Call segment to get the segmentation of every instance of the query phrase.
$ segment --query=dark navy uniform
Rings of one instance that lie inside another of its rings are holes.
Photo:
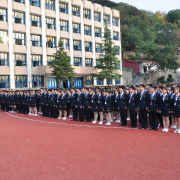
[[[173,117],[178,118],[180,118],[180,95],[175,94],[173,97],[172,101],[172,105]]]
[[[159,110],[160,112],[161,110],[161,115],[165,117],[169,116],[169,111],[171,111],[171,96],[167,94],[165,96],[164,94],[160,97]]]
[[[76,104],[78,108],[79,116],[79,121],[83,122],[84,120],[83,112],[84,100],[84,94],[83,93],[79,93],[77,97],[77,101]]]
[[[86,93],[84,96],[84,105],[85,119],[88,121],[86,122],[91,122],[91,109],[89,108],[91,104],[91,97],[90,93]]]
[[[76,121],[77,121],[77,111],[76,104],[78,95],[75,91],[73,94],[72,92],[71,99],[71,104],[73,112],[73,120]]]
[[[129,101],[128,105],[130,116],[131,121],[131,125],[134,129],[137,125],[137,109],[138,103],[137,94],[133,93],[134,94],[129,94]]]

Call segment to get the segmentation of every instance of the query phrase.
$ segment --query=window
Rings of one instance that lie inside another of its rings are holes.
[[[40,0],[30,0],[30,5],[38,7],[40,7]]]
[[[102,22],[101,21],[101,14],[97,12],[94,12],[94,21]]]
[[[26,45],[25,34],[23,33],[13,33],[13,40],[14,42],[13,43],[17,45]]]
[[[8,22],[7,21],[7,10],[5,9],[0,9],[0,21]]]
[[[47,65],[52,64],[52,60],[55,60],[55,57],[53,56],[46,56],[47,64],[49,64]]]
[[[56,38],[54,37],[46,37],[46,47],[51,48],[56,48]]]
[[[80,17],[80,8],[75,6],[72,6],[72,15]]]
[[[101,37],[101,29],[99,28],[95,28],[95,37]]]
[[[69,25],[67,21],[60,21],[60,31],[69,31]]]
[[[119,40],[119,33],[117,32],[113,32],[113,39],[115,40]]]
[[[32,44],[33,45],[31,46],[42,47],[41,38],[41,36],[39,35],[30,35]]]
[[[57,29],[55,27],[55,19],[50,18],[46,18],[46,28],[49,29],[55,29],[53,30]]]
[[[15,88],[27,88],[27,76],[23,75],[21,76],[15,76]]]
[[[9,76],[1,76],[0,74],[0,88],[10,88],[10,80]]]
[[[109,80],[109,85],[112,85],[112,80],[113,79]],[[108,80],[106,78],[106,83],[108,86]]]
[[[90,35],[91,37],[91,26],[86,26],[85,24],[84,29],[84,34],[86,35]]]
[[[88,52],[92,52],[92,43],[90,42],[86,42],[84,43],[85,47],[85,51]]]
[[[112,23],[114,26],[118,26],[118,19],[113,17],[112,22]]]
[[[12,13],[13,17],[13,23],[21,24],[25,24],[25,14],[21,12],[17,12],[13,11]]]
[[[23,3],[25,3],[25,0],[14,0],[14,2]]]
[[[89,10],[84,9],[83,12],[83,18],[90,19],[91,19],[91,11]]]
[[[80,58],[74,58],[74,66],[82,66],[82,59]]]
[[[119,79],[115,79],[115,84],[121,84],[121,80]]]
[[[39,16],[34,15],[30,15],[30,25],[33,26],[37,27],[41,27],[41,17]]]
[[[63,41],[63,46],[65,50],[69,50],[69,39],[61,39],[62,43]]]
[[[32,67],[42,66],[42,56],[40,55],[31,55]]]
[[[104,15],[104,23],[108,22],[106,23],[109,24],[110,24],[110,16],[108,15]]]
[[[80,24],[77,24],[73,23],[72,25],[73,29],[73,33],[79,33],[80,34],[81,33],[80,28],[81,27]]]
[[[47,9],[55,11],[55,0],[45,0],[45,5],[46,9]]]
[[[76,51],[81,51],[81,41],[78,41],[74,40],[73,43],[73,49]]]
[[[104,84],[104,80],[101,80],[97,79],[97,85],[103,85]]]
[[[24,54],[14,54],[14,62],[15,66],[26,66],[26,55]]]
[[[63,3],[59,2],[59,10],[60,12],[68,14],[68,4]]]
[[[116,46],[115,47],[117,50],[117,55],[120,55],[120,47]]]
[[[96,54],[97,53],[102,53],[102,44],[97,44],[96,42],[95,47]]]
[[[86,76],[86,85],[93,85],[93,77],[91,76]]]
[[[0,53],[0,66],[9,66],[9,62],[8,55],[7,53]]]
[[[88,67],[92,67],[93,65],[93,59],[86,58],[85,61],[85,66]]]
[[[32,76],[32,86],[33,88],[44,87],[44,77],[42,76]]]
[[[5,44],[9,43],[8,42],[8,35],[7,31],[0,31],[0,43]]]

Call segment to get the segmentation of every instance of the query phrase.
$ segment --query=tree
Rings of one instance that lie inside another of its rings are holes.
[[[173,23],[177,23],[180,19],[180,9],[176,9],[176,10],[169,11],[166,17],[169,22]]]
[[[168,83],[174,82],[174,79],[171,74],[169,74],[167,80]]]
[[[52,63],[49,65],[52,69],[52,75],[53,75],[57,78],[59,83],[60,83],[60,87],[61,86],[63,78],[64,79],[72,79],[76,78],[73,76],[75,75],[74,68],[73,69],[70,63],[70,57],[66,54],[68,53],[64,51],[63,43],[61,39],[60,39],[58,43],[58,47],[55,54],[54,53],[55,57],[55,60],[52,60]]]
[[[163,76],[158,79],[158,80],[161,84],[165,84],[166,83],[165,78],[165,76]]]
[[[162,71],[171,70],[176,71],[180,66],[180,64],[177,62],[178,58],[176,55],[177,50],[176,47],[175,47],[171,45],[163,46],[159,46],[155,43],[150,41],[146,41],[139,46],[137,47],[136,52],[137,55],[142,62],[145,61],[149,62],[150,64],[148,68],[149,69],[153,68],[152,67],[157,65],[159,69],[164,70]]]
[[[108,83],[108,87],[109,85],[110,80],[115,79],[117,79],[121,77],[121,75],[117,73],[119,63],[117,57],[116,58],[117,52],[117,48],[115,47],[113,47],[113,42],[111,37],[111,33],[108,27],[107,23],[105,23],[103,42],[102,50],[102,54],[101,54],[99,59],[95,59],[100,63],[94,67],[101,70],[100,71],[98,74],[90,74],[100,80],[102,80],[107,79]]]

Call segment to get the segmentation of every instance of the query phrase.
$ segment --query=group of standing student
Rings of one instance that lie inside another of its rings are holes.
[[[38,111],[44,117],[56,118],[66,120],[68,116],[72,117],[72,121],[90,122],[101,125],[106,121],[105,125],[111,125],[112,120],[117,119],[115,122],[120,123],[121,120],[121,126],[127,127],[127,118],[129,117],[131,121],[131,125],[130,128],[137,128],[137,117],[139,117],[139,129],[147,129],[148,125],[151,124],[149,130],[153,130],[157,131],[160,125],[164,127],[163,132],[168,132],[170,123],[173,125],[170,127],[175,129],[174,133],[180,133],[180,100],[179,87],[176,85],[163,85],[159,86],[153,85],[140,85],[138,86],[114,86],[109,88],[107,87],[99,87],[75,89],[54,89],[50,90],[46,89],[42,89],[38,91],[0,91],[0,103],[2,111],[7,111],[11,110],[12,113],[18,111],[19,113],[37,116]]]

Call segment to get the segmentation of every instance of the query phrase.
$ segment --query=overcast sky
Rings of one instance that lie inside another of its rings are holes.
[[[148,10],[154,12],[159,11],[163,11],[167,12],[174,9],[180,9],[180,0],[111,0],[116,2],[119,3],[119,2],[128,3],[130,5],[132,5],[138,8],[139,9]]]

